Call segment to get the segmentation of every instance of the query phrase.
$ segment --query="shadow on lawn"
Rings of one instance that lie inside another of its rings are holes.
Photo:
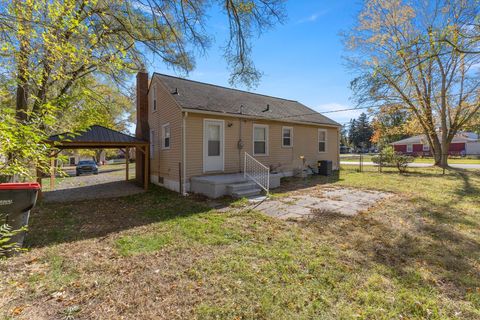
[[[323,234],[331,233],[331,241],[342,243],[349,250],[361,253],[356,260],[356,268],[371,270],[376,263],[388,268],[388,274],[392,275],[403,285],[421,288],[434,287],[448,295],[454,295],[458,298],[465,299],[465,293],[480,287],[480,275],[477,262],[480,258],[480,243],[457,230],[462,230],[466,226],[470,228],[477,228],[478,224],[465,218],[452,206],[439,206],[425,199],[423,205],[387,203],[385,207],[378,208],[372,213],[349,218],[331,214],[305,222],[305,226],[316,228]],[[345,253],[346,261],[351,261],[351,254]],[[401,215],[402,223],[397,219],[396,215]],[[435,278],[424,275],[431,273]],[[455,224],[462,224],[458,229]]]
[[[457,176],[463,180],[463,186],[456,191],[456,194],[463,197],[466,196],[478,195],[480,192],[480,190],[471,183],[471,178],[473,177],[480,178],[480,171],[474,171],[466,172],[465,170],[461,169],[455,169],[451,168],[456,174]]]
[[[209,211],[207,206],[198,201],[187,199],[176,193],[157,186],[151,185],[148,192],[117,198],[88,200],[64,203],[42,203],[32,210],[28,235],[25,242],[28,247],[41,247],[59,243],[75,241],[93,238],[102,238],[112,233],[152,223]]]

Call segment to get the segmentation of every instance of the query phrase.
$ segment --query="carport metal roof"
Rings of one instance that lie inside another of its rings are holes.
[[[70,149],[104,149],[113,148],[117,149],[126,148],[126,180],[128,180],[129,165],[128,153],[128,149],[133,147],[142,152],[145,156],[143,179],[141,182],[147,191],[149,180],[149,142],[137,138],[99,125],[93,125],[85,130],[77,133],[65,133],[50,136],[46,142],[52,144],[57,150]],[[50,180],[51,188],[53,191],[55,175],[54,160],[58,152],[51,155],[51,161]]]
[[[148,145],[148,141],[141,140],[129,135],[98,125],[94,125],[83,131],[76,133],[66,133],[53,135],[48,138],[48,142],[52,143],[59,149],[97,148],[114,148],[143,146]]]

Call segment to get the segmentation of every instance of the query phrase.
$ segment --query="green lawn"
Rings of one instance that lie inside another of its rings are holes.
[[[462,158],[456,157],[454,158],[450,158],[449,161],[450,164],[480,164],[480,158]],[[343,162],[358,162],[360,157],[358,156],[360,155],[354,155],[344,154],[339,158]],[[413,159],[415,163],[429,163],[433,164],[434,162],[433,158],[425,158],[417,157]],[[371,162],[372,160],[372,156],[367,154],[368,155],[363,155],[363,161],[367,162]]]
[[[0,315],[25,319],[73,317],[83,319],[102,318],[149,319],[480,319],[480,171],[451,171],[443,177],[437,169],[411,169],[406,176],[389,169],[382,174],[371,168],[361,173],[347,167],[338,178],[289,179],[277,193],[285,193],[289,189],[316,188],[332,185],[389,191],[396,195],[357,217],[330,215],[318,216],[308,221],[280,221],[246,209],[244,200],[236,202],[231,210],[220,212],[209,208],[203,199],[192,197],[186,199],[156,186],[147,193],[118,199],[60,204],[44,204],[33,210],[29,240],[30,252],[0,263]]]

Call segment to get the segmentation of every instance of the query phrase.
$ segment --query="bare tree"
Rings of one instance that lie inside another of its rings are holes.
[[[358,103],[374,107],[385,105],[401,105],[417,120],[429,143],[434,156],[436,165],[448,166],[448,154],[449,146],[456,133],[468,124],[480,110],[480,84],[479,71],[480,55],[474,53],[480,46],[479,38],[464,36],[471,33],[471,25],[478,14],[478,0],[444,0],[408,2],[400,0],[367,0],[359,16],[357,25],[345,35],[346,45],[352,54],[348,59],[349,66],[358,73],[358,77],[351,83]]]

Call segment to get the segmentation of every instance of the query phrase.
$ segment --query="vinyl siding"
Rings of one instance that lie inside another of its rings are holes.
[[[296,168],[300,168],[302,164],[301,155],[305,157],[307,164],[315,168],[318,160],[332,160],[334,168],[338,168],[339,137],[337,128],[289,123],[284,123],[276,121],[258,121],[250,119],[241,119],[233,117],[226,117],[193,113],[189,113],[186,122],[186,138],[187,144],[186,148],[187,178],[207,174],[212,174],[220,172],[212,172],[204,173],[203,168],[203,129],[204,119],[225,120],[225,168],[224,173],[234,173],[243,171],[243,159],[245,151],[253,156],[253,124],[269,125],[268,156],[254,156],[258,160],[267,166],[274,165],[280,171],[291,171]],[[282,147],[282,126],[293,127],[293,147]],[[318,128],[327,130],[327,149],[325,153],[318,153]],[[237,146],[241,136],[244,146],[240,151]]]
[[[182,113],[180,108],[167,90],[156,77],[153,77],[149,92],[149,122],[150,130],[154,130],[154,137],[153,156],[150,160],[150,175],[174,181],[179,181],[179,163],[181,162],[182,146]],[[171,132],[170,139],[170,149],[162,149],[162,125],[169,123]],[[157,103],[157,110],[153,112],[154,86],[156,86]],[[151,182],[156,183],[159,180]]]

